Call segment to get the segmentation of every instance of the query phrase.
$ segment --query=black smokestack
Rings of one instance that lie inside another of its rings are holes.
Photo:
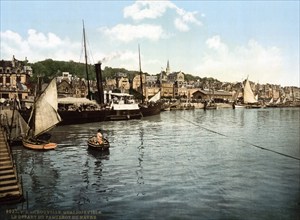
[[[101,66],[101,62],[100,62],[96,64],[95,65],[96,75],[97,83],[97,87],[99,99],[99,104],[104,104],[104,95],[103,86],[102,79]]]

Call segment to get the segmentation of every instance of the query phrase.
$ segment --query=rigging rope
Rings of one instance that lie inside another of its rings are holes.
[[[212,133],[218,134],[218,135],[226,137],[231,138],[234,140],[238,141],[243,142],[254,147],[264,150],[283,156],[297,160],[299,160],[300,162],[300,158],[289,155],[272,150],[249,142],[240,139],[234,138],[229,136],[213,130],[200,125],[192,121],[186,119],[182,117],[179,117],[186,121],[196,126],[208,131]]]

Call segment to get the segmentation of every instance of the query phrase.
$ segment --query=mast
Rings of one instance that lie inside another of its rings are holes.
[[[104,99],[103,94],[104,94],[103,90],[102,79],[101,64],[101,62],[97,62],[99,63],[95,64],[96,77],[97,81],[97,87],[98,91],[99,101],[100,104],[104,104]]]
[[[144,102],[143,89],[142,75],[141,66],[140,50],[140,45],[138,45],[139,59],[139,65],[140,79],[140,85],[142,97],[142,104]]]
[[[92,100],[91,99],[90,94],[90,89],[89,78],[88,71],[87,56],[86,43],[85,30],[84,23],[84,19],[83,22],[83,36],[84,44],[85,60],[86,75],[87,79],[88,91],[88,97],[87,95],[88,99]]]

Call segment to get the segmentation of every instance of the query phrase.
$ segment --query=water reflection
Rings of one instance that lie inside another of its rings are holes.
[[[28,192],[29,196],[28,200],[29,208],[34,208],[34,204],[42,204],[46,208],[51,204],[55,203],[57,197],[53,196],[49,197],[49,195],[56,195],[57,190],[59,181],[61,177],[59,171],[55,166],[55,162],[51,160],[49,156],[53,152],[44,152],[29,150],[19,146],[14,151],[14,156],[18,164],[23,164],[18,166],[19,172],[22,176],[23,181],[26,185],[25,192],[24,193]]]
[[[97,150],[89,148],[87,150],[89,156],[93,157],[94,158],[98,161],[105,160],[109,160],[110,150],[102,151]]]
[[[141,144],[138,147],[138,169],[136,171],[137,179],[137,183],[140,184],[144,184],[143,171],[143,167],[142,162],[143,164],[144,150],[144,129],[141,125],[140,130],[140,140]],[[139,194],[140,193],[136,194],[139,195]],[[142,194],[144,195],[143,192]]]

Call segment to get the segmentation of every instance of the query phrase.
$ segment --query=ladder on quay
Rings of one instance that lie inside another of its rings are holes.
[[[9,146],[6,134],[6,132],[2,126],[0,128],[0,204],[7,204],[16,203],[20,202],[24,200],[22,189],[18,175],[15,163],[14,162],[13,157],[10,146]]]

